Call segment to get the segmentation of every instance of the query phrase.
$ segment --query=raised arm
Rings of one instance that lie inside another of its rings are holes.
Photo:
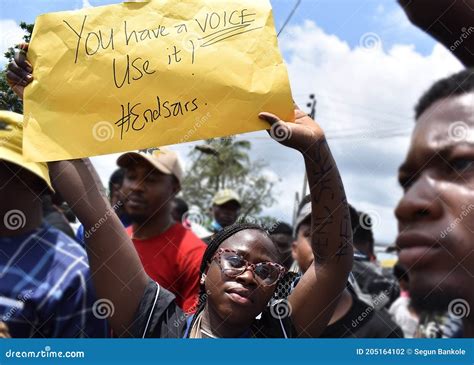
[[[288,299],[292,310],[291,319],[300,337],[318,337],[326,327],[333,312],[339,297],[345,287],[352,264],[352,233],[347,202],[341,178],[322,129],[306,114],[297,109],[295,113],[296,123],[286,123],[275,116],[264,112],[259,116],[273,125],[269,134],[284,145],[296,149],[303,154],[310,188],[312,209],[311,224],[311,245],[315,259],[312,265],[306,272]],[[284,140],[283,136],[289,137]]]
[[[412,23],[432,36],[447,47],[466,67],[474,67],[474,38],[472,34],[474,31],[474,0],[461,0],[457,1],[453,0],[398,0],[408,17]]]
[[[96,181],[95,171],[88,160],[72,160],[49,163],[50,176],[54,187],[66,201],[84,227],[86,247],[91,273],[98,298],[109,300],[115,313],[108,319],[116,336],[126,336],[145,289],[148,279],[135,249],[122,224],[105,197]]]
[[[148,279],[137,253],[121,222],[112,209],[106,198],[96,172],[88,160],[73,160],[49,163],[50,176],[56,191],[64,198],[84,227],[86,246],[91,273],[98,298],[109,300],[113,307],[113,314],[109,321],[115,334],[119,336],[127,336],[129,328],[144,292]],[[24,88],[33,80],[32,69],[26,58],[28,44],[23,44],[15,55],[14,61],[8,65],[7,81],[19,98],[23,98]]]

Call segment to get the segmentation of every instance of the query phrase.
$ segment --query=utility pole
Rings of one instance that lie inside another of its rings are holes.
[[[317,101],[314,94],[310,94],[309,96],[310,100],[307,104],[307,107],[311,109],[309,115],[314,121],[316,116],[316,111]],[[308,182],[307,181],[307,175],[305,170],[302,193],[301,199],[303,199],[306,195]]]

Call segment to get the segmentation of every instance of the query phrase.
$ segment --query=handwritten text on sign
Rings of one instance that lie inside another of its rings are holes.
[[[265,110],[276,113],[287,119],[292,119],[292,103],[286,70],[278,50],[270,7],[267,1],[168,1],[158,0],[143,4],[120,4],[72,12],[53,13],[41,16],[37,19],[28,56],[34,66],[35,82],[26,90],[25,121],[25,154],[35,160],[52,160],[74,158],[165,145],[246,132],[269,127],[257,119],[258,112]]]

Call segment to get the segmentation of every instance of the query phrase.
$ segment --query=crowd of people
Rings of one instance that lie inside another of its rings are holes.
[[[299,152],[304,161],[310,194],[301,200],[294,223],[277,221],[268,228],[240,220],[242,200],[232,189],[217,190],[210,207],[200,207],[213,215],[209,225],[203,226],[189,219],[188,205],[180,196],[182,182],[186,175],[175,152],[170,149],[122,154],[116,161],[117,168],[110,178],[107,196],[89,159],[40,163],[27,161],[22,153],[23,115],[0,110],[0,337],[126,337],[195,338],[252,337],[289,338],[293,337],[356,338],[474,337],[473,291],[474,245],[474,71],[474,56],[457,49],[455,53],[466,66],[465,70],[437,82],[416,102],[414,128],[406,157],[397,174],[404,195],[394,211],[400,227],[397,239],[398,262],[390,275],[382,271],[376,257],[370,219],[347,201],[342,180],[323,131],[317,123],[295,106],[295,123],[289,123],[265,111],[257,116],[271,128],[280,127],[289,130],[289,138],[278,142]],[[27,60],[27,45],[22,45],[7,73],[9,83],[20,98],[34,71]],[[435,17],[422,1],[401,2],[412,20],[446,44],[449,40],[438,27],[428,27],[426,17]],[[463,11],[461,4],[442,14],[448,28],[460,20],[451,13]],[[461,122],[465,130],[462,136],[453,136],[452,125]]]

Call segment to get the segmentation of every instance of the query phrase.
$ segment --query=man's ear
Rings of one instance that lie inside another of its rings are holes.
[[[207,277],[207,274],[205,273],[204,272],[201,276],[200,280],[200,284],[203,285],[205,284],[205,281]]]

